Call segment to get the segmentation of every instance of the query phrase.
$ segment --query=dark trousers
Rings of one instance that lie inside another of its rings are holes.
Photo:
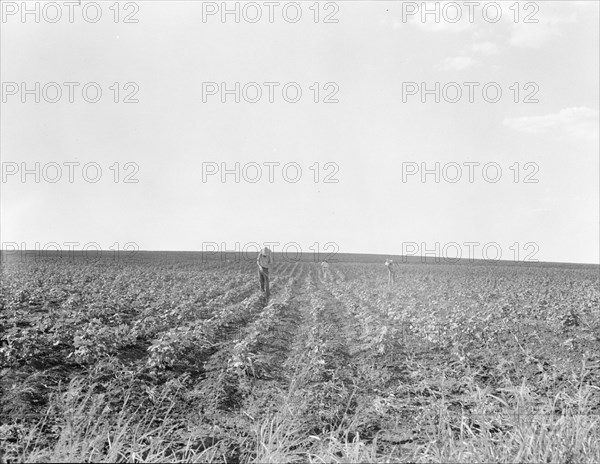
[[[395,272],[389,269],[388,270],[388,285],[394,285],[395,279]]]
[[[269,278],[269,269],[261,266],[258,266],[258,270],[260,286],[262,292],[263,291],[264,292],[267,299],[270,297]]]

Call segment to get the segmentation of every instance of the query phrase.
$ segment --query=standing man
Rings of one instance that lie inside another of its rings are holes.
[[[327,279],[329,275],[329,265],[326,259],[321,263],[322,273],[323,279]]]
[[[393,261],[394,260],[389,259],[385,261],[385,265],[387,266],[388,272],[388,284],[390,287],[394,285],[395,277],[395,265]]]
[[[266,246],[259,254],[257,260],[259,279],[261,291],[265,293],[266,300],[268,300],[270,296],[269,279],[269,268],[272,262],[271,250]]]

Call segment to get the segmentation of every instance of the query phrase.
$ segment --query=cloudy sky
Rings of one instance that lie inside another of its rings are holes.
[[[508,259],[599,263],[599,14],[597,1],[555,1],[488,4],[484,2],[472,11],[462,2],[350,1],[294,4],[227,2],[230,13],[222,17],[221,2],[137,1],[111,8],[112,2],[66,6],[61,3],[27,2],[30,13],[23,16],[20,2],[2,2],[1,45],[2,100],[0,146],[2,159],[1,240],[5,244],[98,243],[103,249],[131,242],[146,250],[199,250],[217,246],[231,249],[257,243],[299,244],[305,252],[332,242],[340,252],[379,253],[439,253],[446,257],[475,255]]]

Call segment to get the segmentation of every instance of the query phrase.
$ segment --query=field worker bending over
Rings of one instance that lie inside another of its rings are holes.
[[[388,270],[388,285],[390,286],[394,285],[395,277],[395,271],[396,269],[393,260],[389,259],[385,261],[385,264]]]
[[[266,246],[259,254],[257,260],[259,279],[261,291],[265,293],[266,300],[268,300],[270,296],[269,279],[269,268],[272,262],[271,250]]]

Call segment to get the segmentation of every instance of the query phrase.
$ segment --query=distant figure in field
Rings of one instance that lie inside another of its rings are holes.
[[[394,285],[395,279],[395,274],[396,268],[394,263],[392,259],[385,260],[385,264],[388,270],[388,285],[390,286]]]
[[[266,246],[259,254],[257,260],[259,279],[261,291],[265,293],[266,300],[268,300],[270,296],[269,277],[269,268],[272,262],[271,250]]]
[[[329,275],[329,264],[326,259],[321,264],[322,274],[324,279],[327,279]]]

